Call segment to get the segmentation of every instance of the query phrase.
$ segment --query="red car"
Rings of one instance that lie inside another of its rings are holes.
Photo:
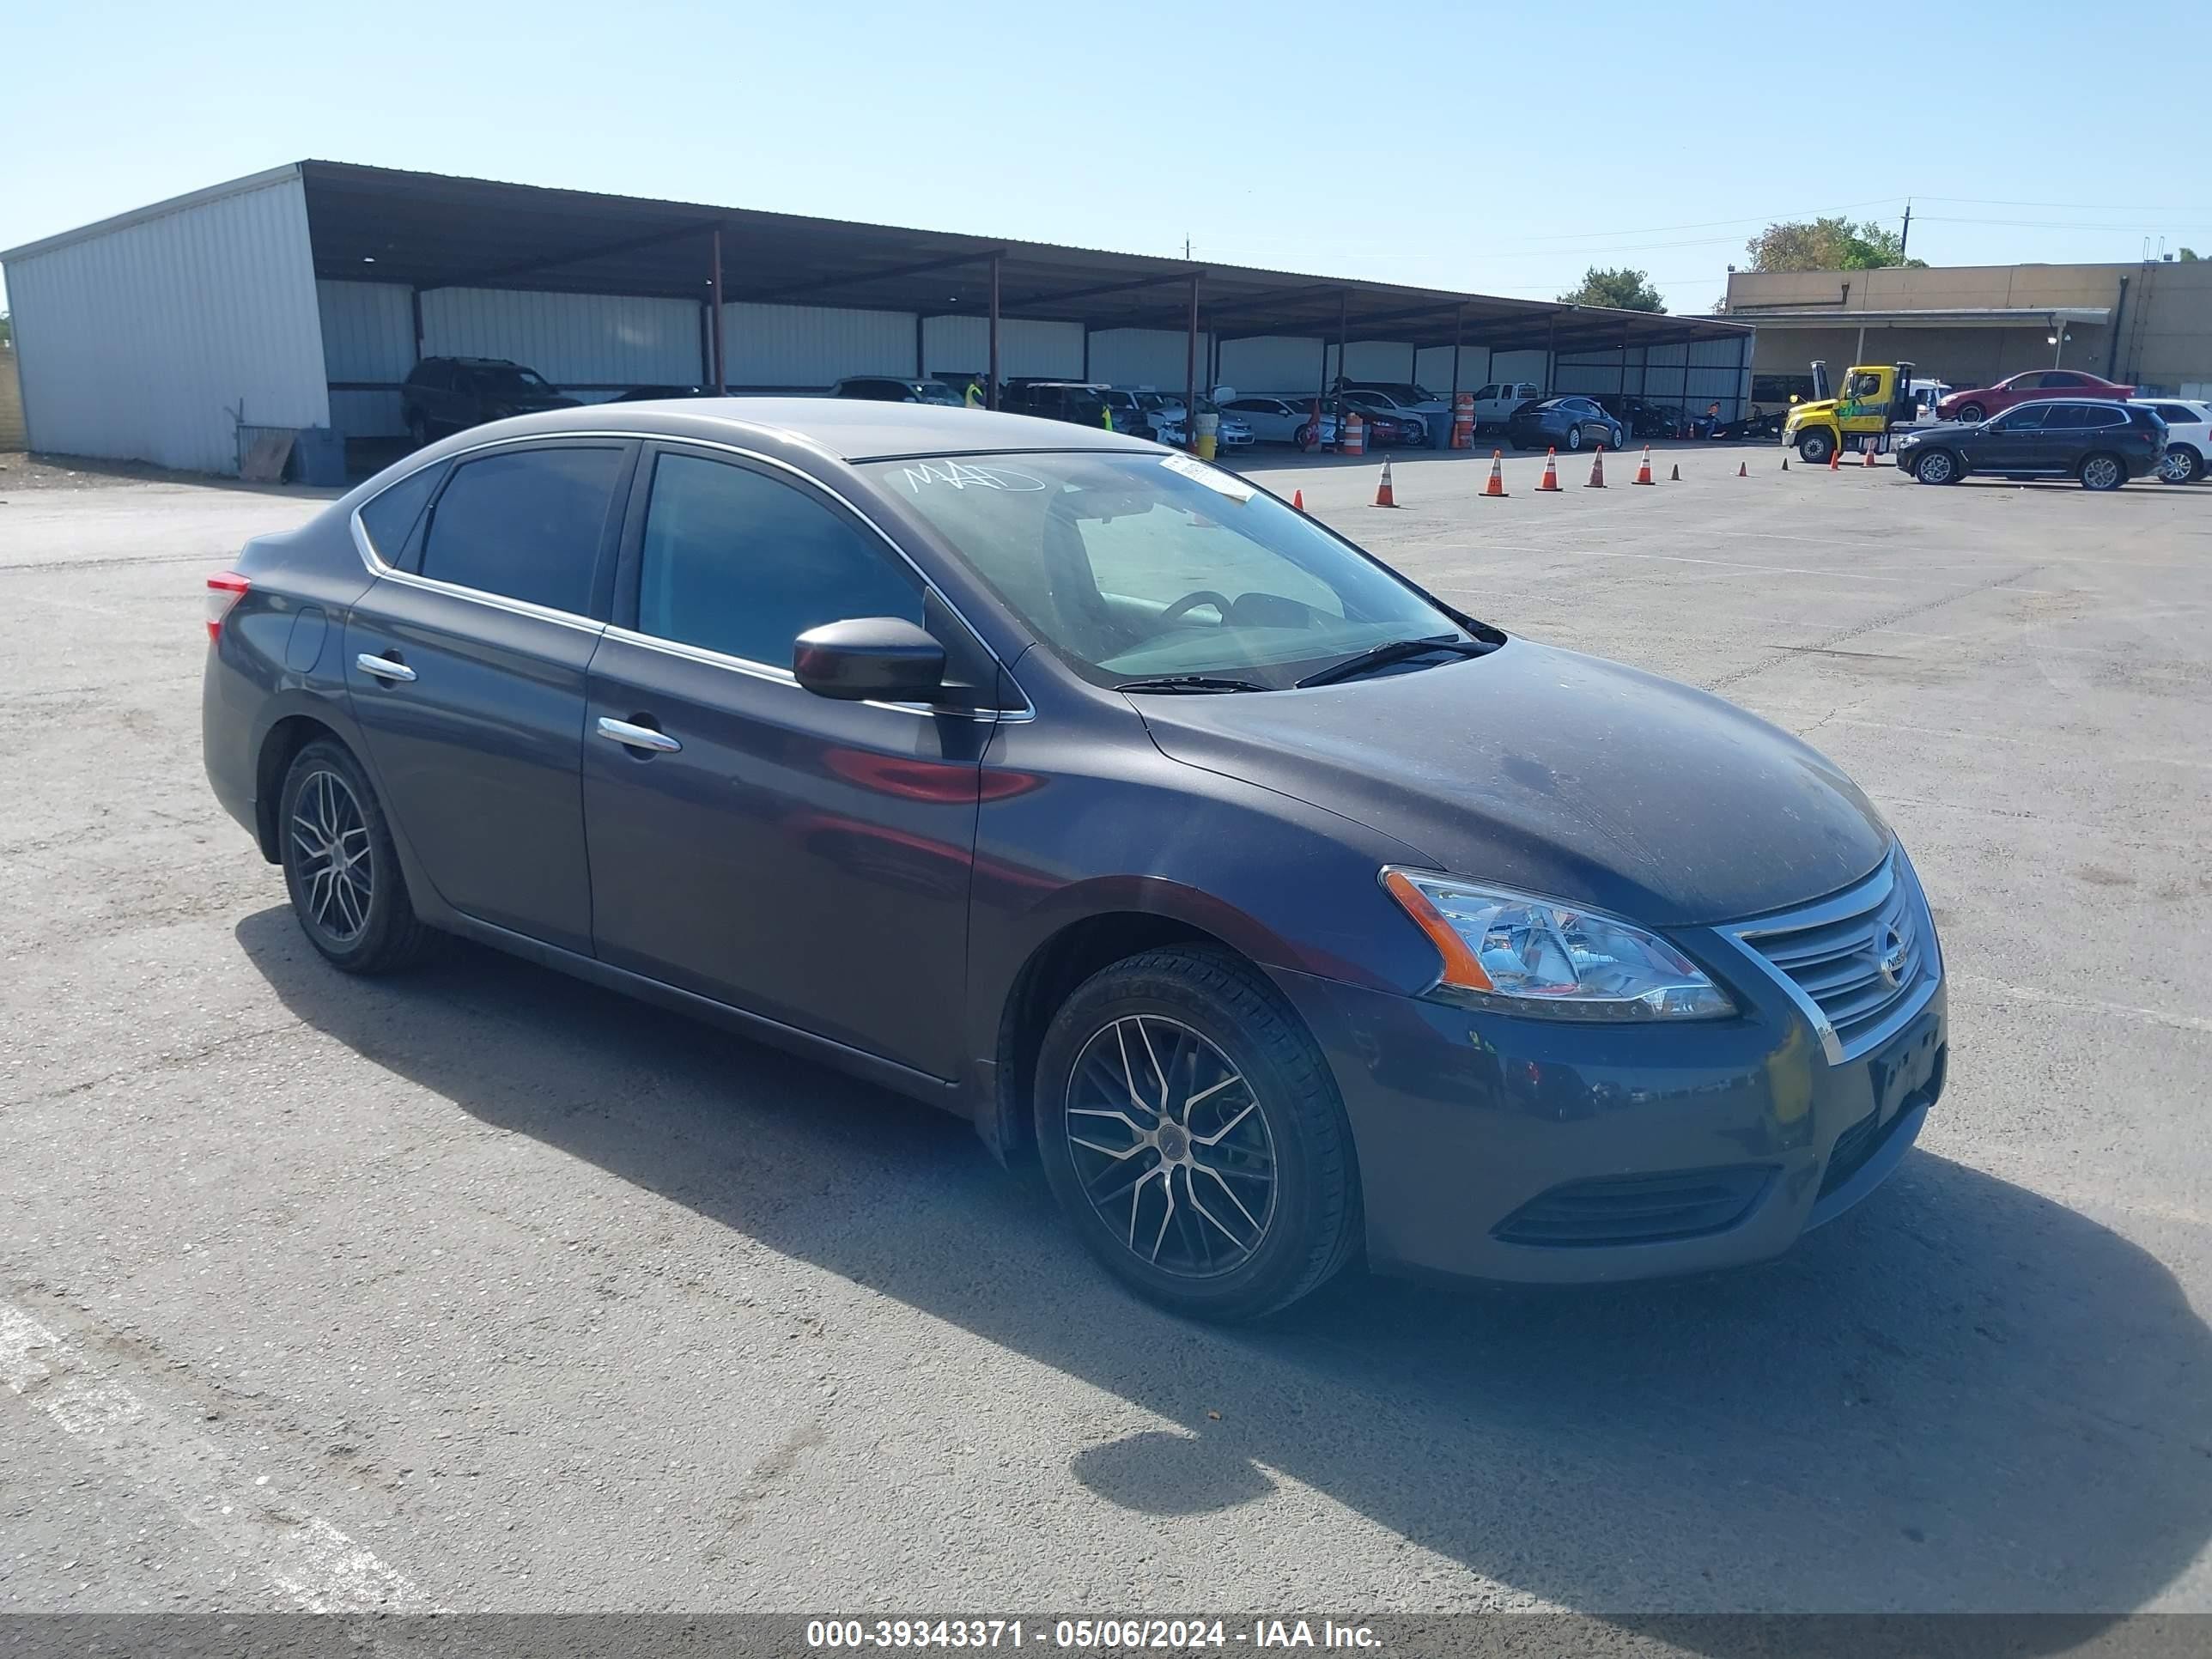
[[[1940,400],[1935,407],[1938,420],[1978,422],[2021,402],[2057,397],[2124,401],[2136,396],[2136,387],[2116,384],[2078,371],[2053,368],[2018,373],[1991,387],[1954,392]]]

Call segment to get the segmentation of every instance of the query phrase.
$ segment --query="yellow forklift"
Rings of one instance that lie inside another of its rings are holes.
[[[1808,465],[1825,465],[1837,450],[1888,452],[1892,431],[1913,422],[1917,410],[1911,391],[1914,363],[1852,366],[1847,372],[1839,395],[1831,390],[1826,362],[1816,360],[1811,364],[1815,392],[1811,401],[1794,404],[1785,422],[1782,442],[1796,448]]]

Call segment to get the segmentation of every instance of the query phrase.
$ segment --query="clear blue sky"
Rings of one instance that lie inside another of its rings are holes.
[[[2110,13],[2066,3],[1814,6],[1364,3],[1043,3],[893,7],[860,1],[476,4],[38,5],[13,18],[0,121],[0,248],[276,163],[311,157],[1062,242],[1222,260],[1549,298],[1595,263],[1647,270],[1676,311],[1710,307],[1747,237],[1771,219],[1837,212],[1893,222],[1913,195],[1912,252],[1937,264],[2136,259],[2148,237],[2212,252],[2212,156],[2203,131],[2212,31],[2203,3],[2131,3]]]

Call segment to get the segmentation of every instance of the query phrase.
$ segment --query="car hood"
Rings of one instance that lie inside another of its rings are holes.
[[[1837,399],[1805,400],[1790,406],[1787,420],[1788,423],[1794,424],[1805,418],[1814,416],[1833,416],[1837,407]]]
[[[1949,420],[1940,420],[1936,422],[1912,427],[1903,431],[1900,441],[1923,439],[1933,436],[1962,434],[1978,430],[1981,423]]]
[[[1821,897],[1868,875],[1887,853],[1890,834],[1875,808],[1833,763],[1798,739],[1711,695],[1622,665],[1515,638],[1484,658],[1310,690],[1261,694],[1133,697],[1159,748],[1172,758],[1316,805],[1399,840],[1440,871],[1594,906],[1656,926],[1704,923],[1748,916]]]

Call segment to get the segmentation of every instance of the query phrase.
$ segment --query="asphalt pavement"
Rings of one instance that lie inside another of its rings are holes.
[[[1177,1322],[1130,1300],[1080,1256],[1032,1172],[1001,1170],[953,1120],[721,1033],[472,948],[414,976],[364,984],[330,971],[295,931],[278,877],[209,796],[198,763],[201,582],[248,535],[296,524],[322,505],[311,494],[118,477],[52,489],[0,471],[0,1610],[1122,1609],[2212,1610],[2212,1161],[2203,1097],[2212,1070],[2212,488],[1915,487],[1888,469],[1784,472],[1776,449],[1667,449],[1651,489],[1609,457],[1607,489],[1534,492],[1540,457],[1508,458],[1506,500],[1480,499],[1487,455],[1400,459],[1395,511],[1370,507],[1376,463],[1268,459],[1254,471],[1464,608],[1510,629],[1701,684],[1808,738],[1863,785],[1911,847],[1943,932],[1955,1029],[1948,1090],[1917,1150],[1881,1193],[1774,1264],[1716,1278],[1564,1293],[1349,1281],[1271,1326],[1227,1332]]]

